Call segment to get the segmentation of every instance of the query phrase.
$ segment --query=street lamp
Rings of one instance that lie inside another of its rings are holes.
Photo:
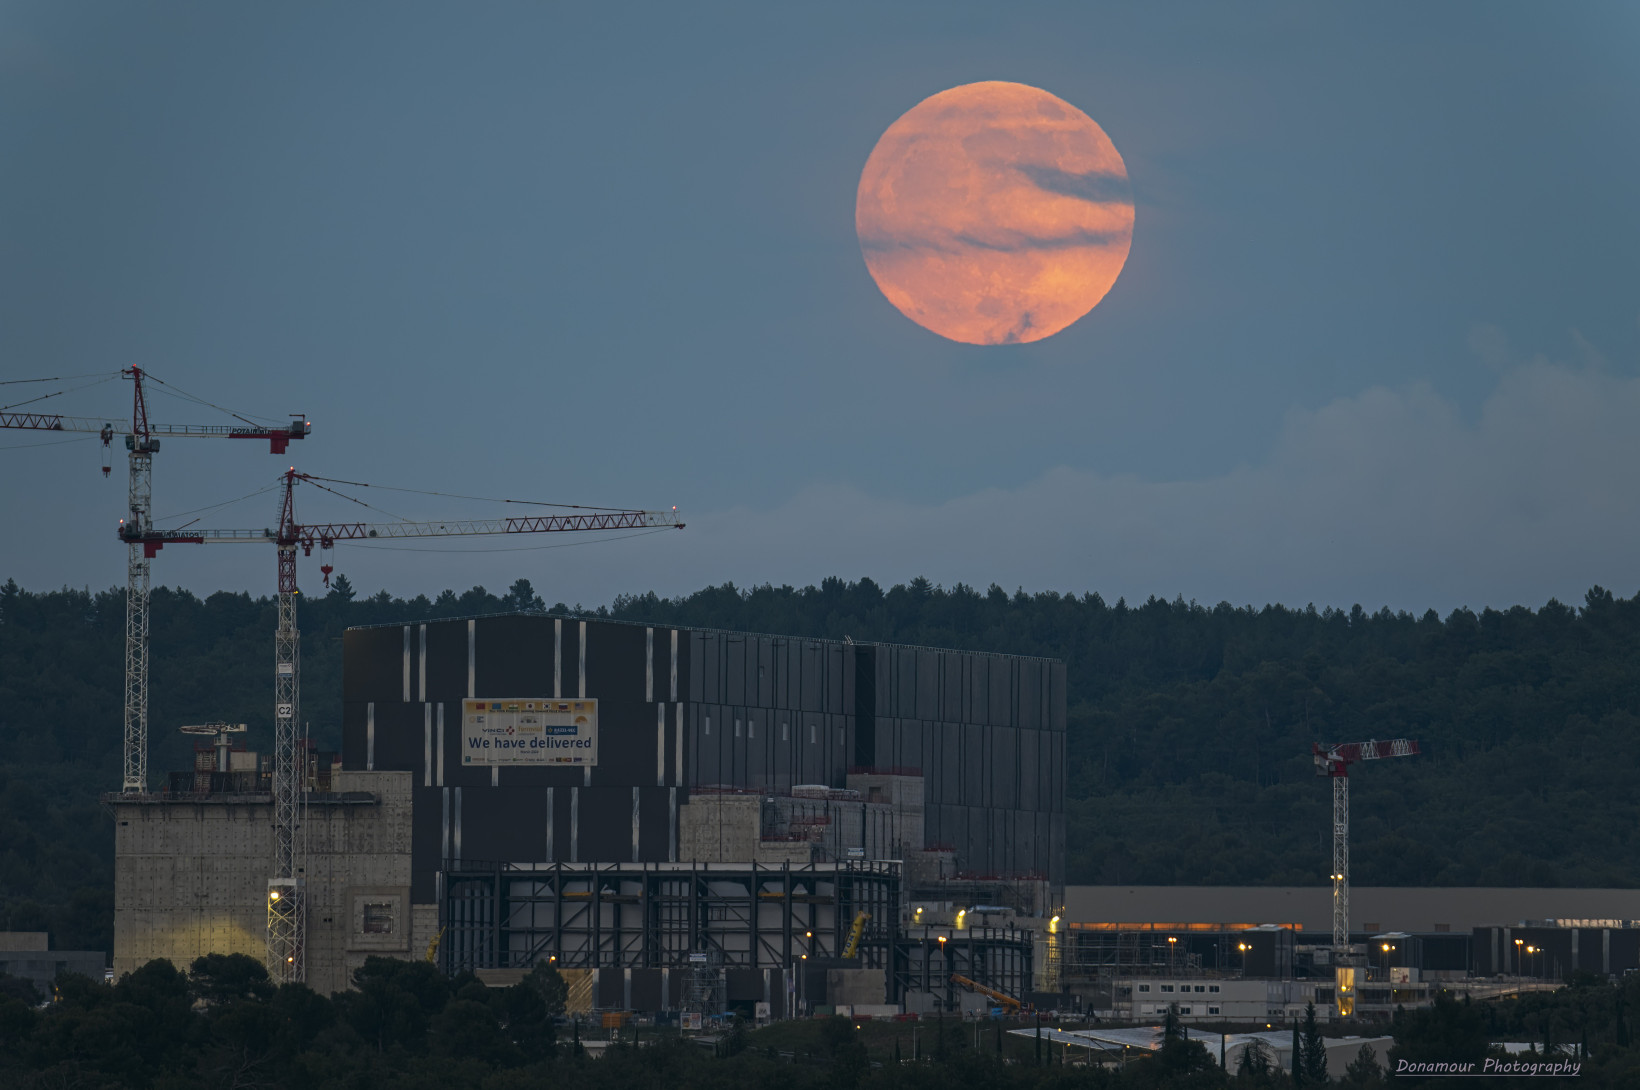
[[[1526,945],[1525,950],[1529,957],[1533,955],[1541,954],[1541,949],[1531,945]],[[1533,974],[1534,976],[1541,975],[1540,971]]]
[[[1239,942],[1237,948],[1240,953],[1241,957],[1240,965],[1242,978],[1245,978],[1246,958],[1248,952],[1252,949],[1251,945],[1245,942]]]
[[[1168,971],[1170,976],[1175,975],[1174,962],[1174,952],[1176,948],[1177,937],[1169,936],[1167,940],[1169,947]]]
[[[1524,975],[1522,964],[1522,956],[1523,940],[1517,938],[1513,941],[1516,948],[1515,970],[1517,975]]]
[[[1382,961],[1384,972],[1384,976],[1388,978],[1389,959],[1389,955],[1397,948],[1388,942],[1381,944],[1381,948],[1383,956]]]

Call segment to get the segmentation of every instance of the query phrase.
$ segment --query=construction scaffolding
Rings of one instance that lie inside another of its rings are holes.
[[[942,1010],[957,1010],[960,1004],[957,993],[963,990],[951,980],[955,975],[1021,1000],[1032,989],[1035,932],[1016,928],[971,927],[960,931],[925,928],[914,929],[901,943],[891,991],[902,998],[910,993],[929,993],[937,999]]]

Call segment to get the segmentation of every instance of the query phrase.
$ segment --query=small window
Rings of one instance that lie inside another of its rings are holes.
[[[1179,1013],[1182,1015],[1188,1015],[1192,1013],[1192,1008],[1189,1006],[1183,1006],[1179,1008]]]
[[[704,718],[704,735],[710,735],[711,729],[711,719],[709,715]]]
[[[383,902],[365,903],[363,914],[362,931],[367,934],[393,934],[393,919],[392,904]]]
[[[1137,987],[1138,991],[1142,993],[1148,993],[1151,989],[1149,984],[1139,984]]]
[[[1211,993],[1217,993],[1221,990],[1219,985],[1209,985],[1207,990]]]
[[[746,722],[747,736],[748,740],[754,736],[754,730],[755,720],[748,718]]]
[[[1434,923],[1434,931],[1438,933],[1450,933],[1451,929],[1451,925],[1448,923]]]
[[[1193,990],[1197,993],[1202,993],[1207,989],[1202,985],[1195,985]]]
[[[741,737],[742,720],[737,719],[734,721],[735,725],[735,737],[737,738]]]
[[[783,721],[781,724],[781,740],[784,742],[789,741],[789,723]]]
[[[816,740],[816,726],[811,723],[810,730],[810,744],[815,744]]]
[[[1208,1015],[1216,1015],[1220,1014],[1220,1007],[1216,1006],[1208,1006],[1207,1011]]]
[[[1160,991],[1167,993],[1172,993],[1174,990],[1174,986],[1170,984],[1164,984],[1160,986]]]

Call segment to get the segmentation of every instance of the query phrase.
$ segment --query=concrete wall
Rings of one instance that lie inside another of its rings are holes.
[[[208,953],[243,953],[261,960],[265,955],[266,898],[272,855],[271,805],[261,797],[224,796],[204,802],[115,801],[116,863],[114,971],[118,977],[157,957],[185,969],[196,958]],[[436,912],[410,905],[410,773],[337,773],[332,799],[347,791],[375,796],[372,802],[313,802],[302,825],[307,844],[308,927],[306,953],[308,983],[323,994],[347,988],[352,973],[370,954],[419,958],[436,928]],[[394,921],[388,934],[365,934],[363,917],[366,904],[388,905]]]
[[[1554,918],[1640,920],[1640,889],[1457,888],[1453,887],[1357,887],[1351,889],[1351,924],[1353,931],[1469,932],[1476,927]],[[1065,917],[1069,922],[1111,922],[1294,923],[1321,941],[1330,941],[1332,905],[1331,885],[1319,884],[1312,887],[1140,887],[1067,886]]]

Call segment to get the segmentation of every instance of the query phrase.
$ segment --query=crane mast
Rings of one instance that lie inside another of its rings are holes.
[[[1340,963],[1349,956],[1350,939],[1349,836],[1349,766],[1359,761],[1416,755],[1421,751],[1417,741],[1405,739],[1327,745],[1312,743],[1312,754],[1318,775],[1330,777],[1333,787],[1333,859],[1331,877],[1333,888],[1332,945],[1335,966],[1335,1003],[1341,1017],[1354,1014],[1354,966]]]
[[[123,698],[122,793],[144,794],[147,783],[148,693],[151,581],[150,564],[158,546],[149,547],[142,538],[151,531],[152,457],[160,448],[160,437],[268,439],[272,453],[284,453],[290,440],[305,438],[311,425],[299,415],[288,427],[267,427],[251,424],[219,425],[168,425],[149,422],[143,380],[153,378],[135,365],[120,372],[133,382],[133,403],[130,428],[126,435],[129,467],[127,518],[121,523],[131,530],[122,530],[128,549]],[[103,420],[41,413],[0,413],[0,428],[97,433],[107,449],[115,433],[113,425]]]
[[[290,468],[285,474],[277,529],[227,530],[129,531],[122,526],[121,537],[150,557],[166,544],[271,543],[276,548],[278,608],[275,642],[275,717],[272,794],[274,846],[273,873],[268,882],[266,948],[269,974],[278,982],[299,982],[305,979],[306,894],[305,863],[299,834],[304,787],[297,752],[300,676],[296,565],[298,549],[307,556],[315,546],[328,551],[336,541],[525,533],[576,532],[638,528],[684,528],[675,509],[667,513],[641,510],[598,510],[587,513],[533,516],[492,520],[454,520],[431,522],[299,524],[295,521],[294,490],[296,483],[323,480]]]

